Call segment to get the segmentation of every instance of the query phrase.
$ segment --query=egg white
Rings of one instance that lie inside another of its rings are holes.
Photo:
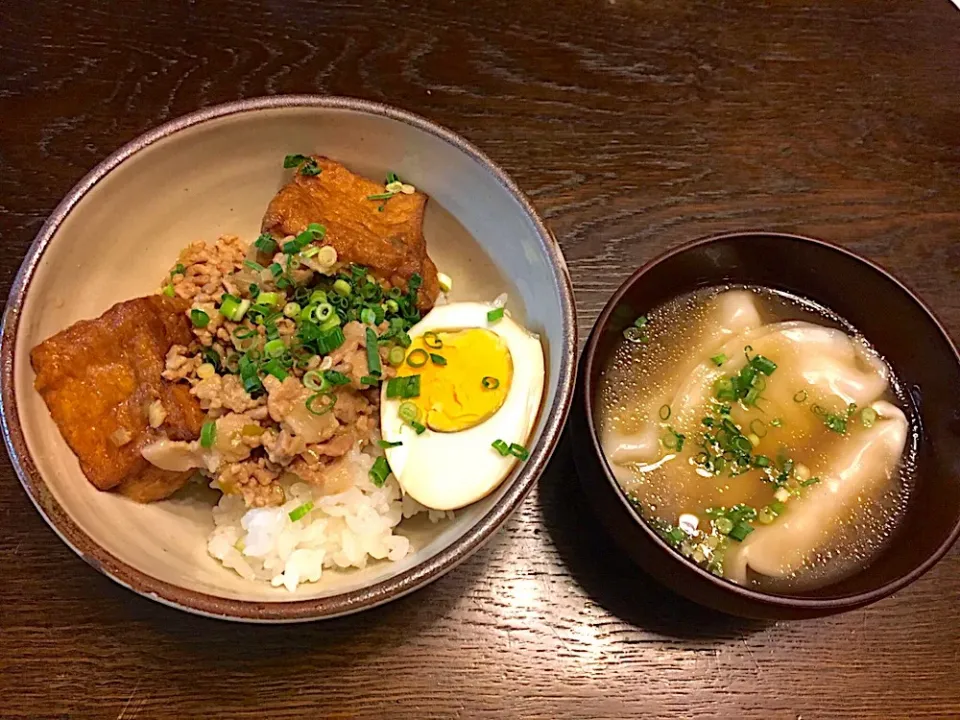
[[[507,313],[498,321],[488,322],[487,313],[498,306],[489,303],[463,302],[436,307],[408,332],[413,339],[429,331],[450,331],[475,328],[487,329],[497,334],[504,342],[512,356],[513,376],[503,404],[494,415],[474,427],[454,433],[441,433],[428,429],[420,435],[400,419],[398,411],[401,400],[387,398],[384,384],[381,397],[381,434],[385,441],[403,444],[385,451],[391,469],[404,491],[426,507],[439,510],[456,510],[483,498],[499,486],[519,461],[513,456],[502,457],[491,445],[497,439],[526,446],[539,411],[544,385],[544,355],[540,340],[511,319]]]

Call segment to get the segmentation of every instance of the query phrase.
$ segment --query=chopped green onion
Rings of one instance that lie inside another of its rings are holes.
[[[348,297],[352,294],[352,289],[350,285],[346,280],[339,279],[334,282],[333,287],[334,292],[343,297]]]
[[[207,421],[202,424],[200,435],[200,445],[204,448],[211,448],[214,442],[216,435],[216,423],[213,421]]]
[[[757,455],[753,457],[753,462],[756,467],[764,468],[770,466],[771,462],[770,458],[764,455]]]
[[[322,290],[316,290],[311,293],[309,300],[309,304],[322,304],[328,302],[327,294]]]
[[[390,192],[381,193],[373,194],[366,196],[366,200],[386,200],[393,197],[398,193]]]
[[[646,326],[649,322],[647,316],[638,316],[634,321],[633,326],[637,328],[642,328]]]
[[[326,378],[317,370],[310,370],[304,374],[302,381],[304,386],[315,392],[324,392],[330,385]]]
[[[724,515],[713,520],[713,523],[717,531],[725,535],[729,533],[734,528],[734,523]]]
[[[523,445],[515,443],[509,444],[509,450],[510,454],[522,461],[526,461],[529,457],[529,452]]]
[[[244,266],[255,271],[260,272],[264,270],[264,267],[258,263],[254,261],[248,260],[244,260],[243,263]]]
[[[419,410],[415,404],[411,402],[402,402],[398,409],[398,416],[405,422],[409,423],[419,419]]]
[[[288,169],[295,168],[310,159],[306,156],[301,154],[292,154],[290,155],[286,155],[283,162],[283,168]]]
[[[318,354],[323,355],[329,354],[341,346],[345,341],[345,337],[342,330],[338,327],[334,327],[328,331],[324,332],[316,338],[315,343],[318,350]]]
[[[800,483],[800,487],[808,487],[819,483],[821,479],[818,477],[810,477],[810,478]]]
[[[396,346],[389,350],[388,360],[389,364],[394,367],[398,367],[404,363],[405,355],[403,348]]]
[[[285,380],[288,376],[286,369],[278,359],[272,358],[263,364],[262,367],[263,371],[281,381]]]
[[[443,343],[438,334],[435,332],[430,331],[423,334],[422,339],[425,346],[431,349],[440,349],[443,347]]]
[[[283,268],[278,262],[274,262],[267,268],[275,278],[279,278],[283,273]]]
[[[405,399],[419,397],[420,393],[420,375],[413,375],[411,376],[399,377],[390,379],[387,384],[386,398],[396,398]]]
[[[668,428],[668,433],[661,438],[662,443],[666,449],[675,451],[679,453],[683,447],[685,439],[685,435],[675,432],[672,428]]]
[[[194,326],[198,328],[204,328],[209,324],[210,318],[208,314],[201,309],[195,308],[191,310],[190,315],[191,321]]]
[[[320,252],[320,248],[314,245],[315,246],[310,246],[301,251],[301,255],[306,258],[310,258],[316,256]]]
[[[282,355],[286,349],[285,343],[281,340],[277,339],[278,340],[271,340],[264,345],[263,350],[266,355],[270,357],[276,357]]]
[[[254,243],[258,251],[272,256],[277,251],[277,243],[269,234],[261,234]]]
[[[756,434],[759,438],[763,438],[767,433],[767,429],[766,425],[763,421],[758,418],[751,421],[749,428],[752,433]]]
[[[164,295],[171,298],[175,296],[174,286],[168,284],[168,285],[164,286],[162,291]]]
[[[314,505],[313,501],[309,501],[302,504],[291,511],[288,514],[291,521],[296,522],[305,516],[313,509]]]
[[[494,449],[502,456],[506,456],[510,454],[510,447],[504,440],[498,439],[491,444]]]
[[[776,370],[777,366],[773,361],[761,355],[755,355],[750,361],[752,366],[765,375],[769,376]]]
[[[314,306],[313,315],[317,322],[322,324],[335,315],[335,311],[332,305],[326,302],[324,302]]]
[[[185,267],[182,263],[178,263],[170,272],[171,279],[174,275],[181,274],[181,275],[185,274]]]
[[[741,543],[748,535],[754,531],[754,528],[750,525],[741,521],[734,526],[732,530],[728,534],[728,536]]]
[[[250,306],[250,301],[246,299],[242,300],[230,294],[224,294],[222,297],[222,303],[219,310],[221,314],[231,321],[240,322]]]
[[[808,393],[804,390],[799,390],[793,397],[794,402],[798,403],[802,403],[806,401],[808,397]]]
[[[428,353],[424,349],[417,348],[410,352],[406,359],[407,364],[411,367],[416,368],[422,367],[426,364],[429,357]]]
[[[488,322],[494,322],[498,321],[503,318],[504,314],[504,308],[496,308],[487,312],[487,318]]]
[[[351,379],[345,374],[341,372],[333,370],[325,370],[322,377],[331,385],[337,386],[349,384]]]
[[[378,446],[382,449],[390,449],[395,447],[402,446],[402,441],[391,442],[384,440],[378,440]]]
[[[274,292],[264,292],[259,294],[257,299],[259,304],[262,304],[270,306],[277,306],[280,302],[282,296],[278,293]]]
[[[417,435],[424,434],[422,433],[426,431],[426,427],[420,423],[416,421],[413,421],[408,424],[415,430]]]
[[[743,398],[746,405],[755,405],[760,395],[759,391],[755,388],[751,388]]]
[[[761,509],[758,513],[757,519],[760,523],[764,525],[768,525],[772,523],[777,516],[768,508],[766,507]]]
[[[778,516],[783,514],[786,509],[786,504],[778,500],[776,500],[768,506],[771,512]]]
[[[382,487],[391,471],[386,458],[381,456],[377,458],[369,471],[369,476],[373,485],[377,487]]]
[[[717,367],[722,366],[726,362],[728,358],[724,353],[719,353],[709,358]]]
[[[295,318],[299,315],[301,311],[301,307],[298,303],[294,302],[289,302],[284,306],[283,311],[284,316],[291,319]]]
[[[670,405],[666,404],[660,407],[659,416],[662,421],[668,420],[671,415],[671,410]]]
[[[436,365],[441,366],[446,366],[447,362],[446,358],[438,354],[434,353],[430,353],[429,356],[431,361]]]
[[[370,375],[379,377],[382,373],[382,367],[376,333],[371,327],[366,327],[366,349],[368,369]]]
[[[380,378],[375,376],[369,375],[365,375],[360,378],[360,383],[364,385],[371,386],[376,385],[380,383]]]
[[[866,407],[861,412],[861,421],[864,427],[869,428],[873,426],[878,418],[878,413],[873,407]]]
[[[336,403],[337,397],[333,392],[326,392],[324,393],[316,393],[308,397],[305,403],[307,410],[316,415],[323,415],[331,411]],[[326,400],[318,409],[313,406],[321,399]]]
[[[780,418],[775,418],[770,422],[770,426],[778,428],[782,426],[782,419]]]
[[[485,376],[482,380],[482,385],[484,389],[491,390],[496,389],[500,386],[500,382],[497,378],[490,376]]]
[[[362,324],[368,325],[372,325],[376,324],[376,315],[374,310],[370,308],[364,308],[360,313],[360,320]]]

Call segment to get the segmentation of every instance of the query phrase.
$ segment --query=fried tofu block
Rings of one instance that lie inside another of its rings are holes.
[[[77,456],[85,476],[100,490],[117,490],[143,503],[169,496],[185,483],[191,474],[164,471],[150,465],[141,455],[142,446],[164,436],[174,440],[192,440],[198,437],[205,415],[187,386],[168,382],[161,378],[167,352],[173,344],[188,345],[192,339],[185,301],[158,295],[126,301],[113,306],[97,319],[80,321],[36,346],[31,353],[31,361],[36,374],[35,388],[40,393],[66,442]],[[156,429],[149,425],[148,408],[158,400],[166,416]]]
[[[422,311],[431,308],[439,292],[436,267],[427,254],[423,230],[424,213],[428,197],[424,193],[398,194],[387,200],[369,200],[369,196],[384,193],[383,185],[353,173],[341,164],[320,156],[313,156],[321,172],[314,176],[306,176],[298,172],[290,183],[283,187],[270,203],[262,222],[262,231],[278,237],[300,234],[311,223],[319,223],[327,228],[325,243],[332,245],[343,262],[359,264],[369,268],[376,277],[386,280],[395,287],[406,288],[406,282],[416,272],[424,280],[418,295],[418,305]]]

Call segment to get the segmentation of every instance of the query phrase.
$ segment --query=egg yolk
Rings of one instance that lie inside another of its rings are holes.
[[[420,375],[420,396],[409,400],[417,406],[421,420],[428,428],[438,432],[455,432],[465,430],[484,422],[500,409],[506,399],[513,375],[512,355],[501,337],[490,330],[476,328],[451,331],[429,332],[413,339],[403,364],[398,369],[398,376]]]

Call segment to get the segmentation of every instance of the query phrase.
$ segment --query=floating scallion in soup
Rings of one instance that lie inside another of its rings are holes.
[[[694,562],[735,582],[771,592],[798,591],[836,582],[870,563],[894,530],[908,497],[910,468],[909,423],[894,390],[899,386],[890,368],[846,322],[811,302],[762,288],[709,288],[682,296],[640,317],[628,328],[601,379],[598,401],[601,437],[607,461],[629,498],[665,540]]]

